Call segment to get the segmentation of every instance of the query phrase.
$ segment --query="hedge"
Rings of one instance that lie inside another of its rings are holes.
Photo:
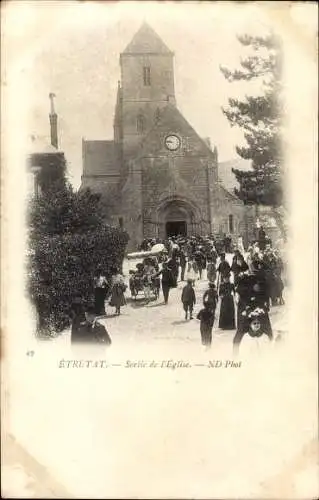
[[[82,234],[72,233],[64,233],[52,236],[33,237],[30,243],[31,256],[29,262],[29,291],[32,301],[36,308],[38,316],[38,334],[57,333],[69,326],[69,315],[71,303],[76,294],[81,294],[85,302],[91,302],[93,298],[93,279],[97,269],[100,265],[107,278],[111,277],[111,270],[114,266],[121,268],[128,239],[127,233],[115,227],[106,226]]]

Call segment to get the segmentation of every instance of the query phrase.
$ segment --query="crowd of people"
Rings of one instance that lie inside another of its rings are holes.
[[[163,242],[165,249],[161,271],[155,273],[155,263],[153,270],[153,278],[162,274],[162,287],[165,305],[168,301],[170,288],[176,287],[180,267],[180,279],[187,282],[182,291],[181,299],[185,313],[185,319],[193,319],[193,311],[196,300],[194,289],[197,280],[201,280],[205,269],[209,285],[202,298],[203,307],[196,316],[200,321],[200,328],[202,343],[207,346],[211,344],[217,304],[220,303],[218,327],[222,330],[237,330],[234,339],[234,351],[237,352],[240,343],[245,333],[249,333],[253,336],[266,335],[272,340],[272,330],[269,318],[269,311],[271,306],[284,304],[283,295],[284,284],[282,276],[284,268],[282,259],[278,251],[273,248],[262,227],[259,233],[260,238],[251,244],[245,253],[241,240],[235,249],[230,237],[226,237],[218,241],[211,237],[204,237],[194,236],[190,238],[174,237]],[[160,241],[146,240],[140,246],[147,251]],[[231,253],[231,261],[225,257]]]
[[[196,282],[203,279],[205,272],[208,282],[208,287],[201,298],[202,308],[195,317],[200,321],[201,344],[210,347],[212,340],[212,330],[214,326],[217,306],[219,306],[218,328],[222,330],[236,330],[233,341],[235,355],[243,337],[246,333],[256,337],[266,334],[271,340],[273,336],[269,315],[270,307],[284,304],[283,296],[284,282],[283,278],[284,264],[279,251],[273,248],[271,243],[261,231],[261,238],[253,242],[245,252],[241,239],[235,247],[229,236],[218,240],[210,236],[175,237],[169,238],[165,241],[151,240],[144,240],[139,248],[143,252],[150,252],[155,245],[162,244],[162,250],[153,255],[147,255],[136,265],[136,269],[130,271],[129,286],[132,297],[136,298],[139,291],[143,292],[145,303],[149,303],[153,296],[158,299],[162,290],[164,304],[168,304],[170,291],[178,286],[178,280],[185,282],[181,294],[181,301],[186,320],[192,320],[196,298]],[[114,268],[110,284],[99,268],[94,279],[94,293],[95,297],[94,312],[96,316],[105,316],[105,304],[108,299],[110,306],[115,307],[115,314],[119,316],[122,306],[126,305],[125,292],[127,287],[123,275]],[[78,334],[72,322],[73,337]]]

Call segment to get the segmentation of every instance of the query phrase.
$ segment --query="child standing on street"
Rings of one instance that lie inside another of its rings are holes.
[[[201,338],[202,344],[208,348],[211,346],[212,340],[212,330],[214,322],[215,316],[215,311],[210,308],[209,303],[206,302],[203,309],[200,310],[197,316],[197,319],[200,320],[200,328]]]
[[[188,310],[190,315],[190,320],[193,319],[193,308],[196,302],[196,299],[194,290],[193,285],[193,281],[192,279],[188,279],[186,284],[183,289],[181,299],[185,313],[185,320],[189,319],[188,318]]]

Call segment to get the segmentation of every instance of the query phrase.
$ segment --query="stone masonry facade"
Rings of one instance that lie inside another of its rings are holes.
[[[120,57],[121,73],[115,110],[113,141],[82,141],[83,165],[82,186],[100,192],[105,199],[109,223],[123,226],[128,231],[130,238],[129,248],[134,249],[145,236],[163,238],[175,234],[208,234],[227,233],[236,238],[247,229],[247,215],[241,201],[223,187],[218,174],[218,156],[216,148],[212,149],[208,141],[201,138],[178,110],[175,100],[173,54],[153,30],[144,23]]]

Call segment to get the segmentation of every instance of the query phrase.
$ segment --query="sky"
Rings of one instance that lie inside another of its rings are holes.
[[[247,50],[237,41],[236,34],[263,34],[272,23],[272,10],[262,8],[255,3],[238,3],[216,2],[207,3],[133,2],[37,2],[36,8],[33,2],[15,2],[19,7],[19,16],[8,8],[6,20],[10,28],[11,44],[8,48],[8,58],[12,53],[10,73],[23,88],[24,120],[26,141],[35,136],[37,145],[49,143],[49,92],[56,93],[55,103],[58,119],[59,148],[64,151],[68,162],[69,178],[75,187],[79,187],[82,170],[82,139],[112,139],[117,83],[120,78],[119,56],[144,21],[149,23],[175,55],[175,86],[177,107],[201,137],[209,137],[213,146],[217,145],[220,161],[227,161],[236,157],[235,145],[243,143],[242,131],[231,127],[222,112],[222,106],[226,105],[229,98],[258,92],[258,88],[251,83],[240,84],[227,82],[220,71],[220,64],[235,69]]]

